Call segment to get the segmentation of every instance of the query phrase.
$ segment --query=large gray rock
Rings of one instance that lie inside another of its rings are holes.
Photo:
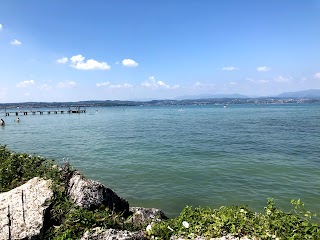
[[[99,208],[102,204],[109,209],[118,213],[124,213],[125,217],[129,212],[129,205],[126,200],[121,198],[114,192],[100,183],[86,178],[79,172],[75,172],[71,178],[69,182],[68,193],[71,199],[78,206],[85,209],[92,210]]]
[[[45,214],[49,206],[50,201],[53,195],[53,191],[50,189],[51,181],[49,180],[45,180],[35,177],[23,185],[8,192],[2,193],[0,195],[0,240],[37,239],[42,239],[44,231],[44,222]]]
[[[162,220],[168,219],[162,211],[158,209],[154,208],[133,207],[132,207],[129,208],[129,209],[132,214],[128,221],[132,221],[135,224],[148,223],[155,222],[159,222]]]
[[[132,232],[124,230],[107,229],[103,229],[99,227],[86,232],[85,233],[81,239],[82,240],[141,240],[146,239],[144,236],[143,232]]]

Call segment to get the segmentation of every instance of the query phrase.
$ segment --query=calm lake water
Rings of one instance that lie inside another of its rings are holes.
[[[20,116],[20,123],[14,122],[15,116],[4,117],[4,112],[0,115],[6,122],[6,127],[0,127],[0,145],[7,145],[9,149],[19,152],[25,152],[38,155],[61,162],[67,158],[75,168],[80,170],[88,177],[101,182],[129,201],[131,206],[155,207],[163,210],[169,216],[176,216],[185,205],[219,207],[223,205],[247,205],[254,210],[262,212],[268,197],[273,197],[280,207],[287,209],[291,207],[290,200],[299,198],[306,203],[306,208],[320,215],[320,104],[300,104],[298,105],[233,105],[227,108],[221,106],[145,107],[87,108],[86,114],[60,114]]]

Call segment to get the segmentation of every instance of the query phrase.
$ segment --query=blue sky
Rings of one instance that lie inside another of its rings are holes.
[[[252,96],[265,96],[278,94],[282,92],[320,88],[320,0],[160,0],[96,0],[86,1],[0,0],[0,102],[101,100],[114,99],[164,99],[187,95],[212,94],[229,94],[236,93]]]

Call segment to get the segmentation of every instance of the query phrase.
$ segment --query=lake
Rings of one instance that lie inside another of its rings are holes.
[[[223,205],[247,205],[253,210],[261,212],[266,204],[268,196],[274,198],[277,205],[287,210],[290,206],[290,200],[299,198],[306,203],[306,208],[320,215],[320,104],[286,104],[284,105],[232,105],[225,108],[221,105],[192,106],[87,108],[87,112],[80,114],[20,115],[21,122],[14,122],[15,116],[1,116],[6,122],[6,127],[0,127],[0,145],[7,145],[9,149],[19,152],[25,152],[38,155],[61,162],[67,160],[88,177],[101,182],[129,201],[131,206],[155,207],[161,209],[169,216],[176,216],[185,205],[219,207]]]

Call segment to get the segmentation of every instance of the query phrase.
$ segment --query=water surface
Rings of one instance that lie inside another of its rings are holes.
[[[290,200],[301,198],[307,207],[320,215],[320,104],[302,104],[298,105],[232,105],[225,109],[221,106],[143,107],[87,108],[87,114],[60,114],[20,116],[20,123],[14,122],[15,116],[3,117],[7,126],[0,128],[0,143],[15,151],[32,153],[61,161],[67,158],[73,166],[85,173],[87,177],[100,181],[128,200],[131,206],[140,206],[162,208],[170,217],[178,214],[185,205],[219,207],[223,205],[247,205],[256,211],[262,211],[268,197],[273,197],[278,205],[286,209],[290,208]]]

